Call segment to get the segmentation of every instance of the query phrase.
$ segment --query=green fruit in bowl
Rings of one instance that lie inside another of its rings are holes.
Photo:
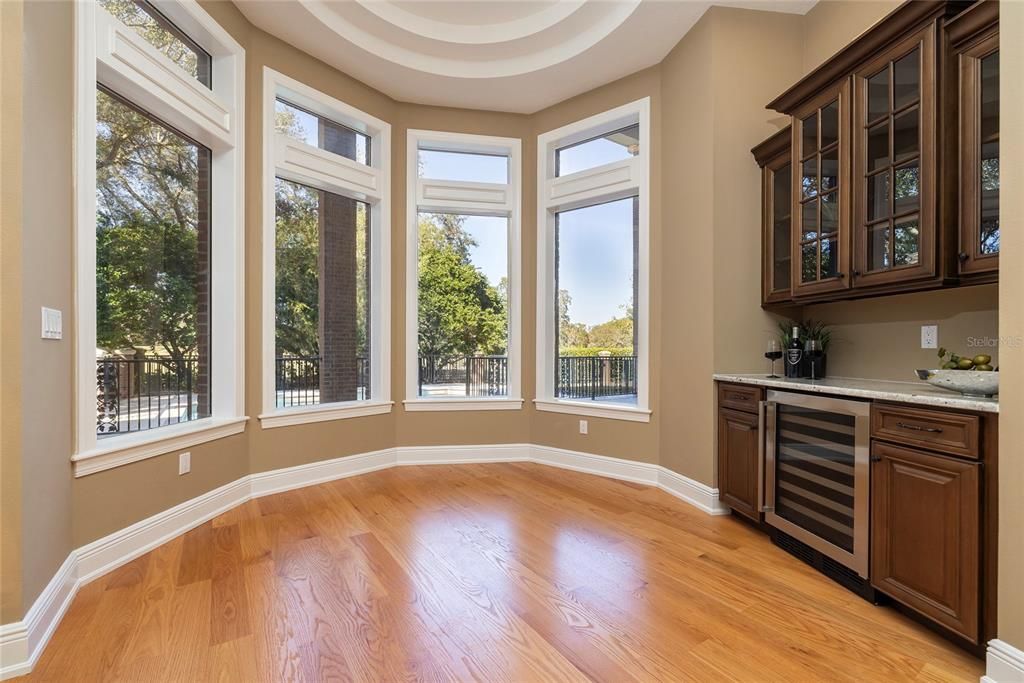
[[[978,371],[992,371],[994,370],[993,366],[992,366],[988,364],[980,364],[982,365],[977,365],[974,369]]]
[[[974,357],[973,360],[974,364],[977,366],[989,365],[991,361],[991,356],[989,355],[981,354]]]
[[[974,360],[965,358],[961,358],[958,362],[958,369],[967,370],[971,369],[975,365]]]
[[[945,362],[947,363],[943,364],[942,369],[948,370],[957,369],[957,364],[953,362]]]

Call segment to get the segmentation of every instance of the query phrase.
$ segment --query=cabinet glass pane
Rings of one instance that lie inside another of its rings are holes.
[[[867,212],[869,221],[879,219],[889,215],[889,172],[885,171],[869,178],[867,182]]]
[[[995,52],[981,60],[981,138],[982,148],[980,173],[981,177],[981,220],[980,249],[983,254],[995,254],[1000,252],[999,192],[1000,184],[999,151],[999,53]]]
[[[817,238],[818,231],[817,200],[812,200],[802,205],[802,240]]]
[[[919,199],[919,169],[917,163],[895,170],[894,197],[894,213],[899,214],[917,210]]]
[[[813,157],[803,162],[802,181],[802,197],[805,198],[816,196],[818,190],[817,163],[817,157]]]
[[[803,136],[801,157],[805,157],[817,150],[817,131],[818,127],[817,120],[817,114],[814,114],[802,120],[802,136]]]
[[[889,70],[887,68],[868,78],[868,121],[873,121],[879,117],[889,112]]]
[[[821,240],[821,278],[835,277],[838,271],[837,267],[838,263],[837,238]]]
[[[894,109],[898,110],[918,100],[919,96],[919,78],[920,68],[919,49],[915,50],[893,63],[894,85]]]
[[[821,148],[824,149],[838,141],[839,119],[838,100],[827,105],[821,109]]]
[[[838,201],[837,192],[832,192],[821,196],[821,216],[820,221],[822,234],[825,235],[838,232]]]
[[[801,245],[801,282],[812,282],[817,280],[817,258],[818,254],[817,241],[813,241],[806,244]]]
[[[791,272],[790,238],[791,224],[791,166],[787,163],[773,174],[773,214],[772,219],[773,261],[772,290],[786,289],[790,288]]]
[[[894,249],[894,266],[912,265],[918,263],[919,257],[919,225],[917,217],[898,220],[894,227],[893,243]]]
[[[868,129],[868,141],[867,154],[868,170],[873,171],[888,165],[889,161],[889,141],[888,122],[886,121]]]
[[[893,152],[894,162],[917,155],[919,148],[919,108],[915,107],[893,118]]]
[[[876,270],[888,268],[890,264],[889,255],[889,238],[890,234],[888,221],[883,223],[868,227],[868,270]]]
[[[838,154],[838,146],[829,151],[821,154],[821,175],[820,182],[822,193],[836,188],[838,184],[839,163]]]

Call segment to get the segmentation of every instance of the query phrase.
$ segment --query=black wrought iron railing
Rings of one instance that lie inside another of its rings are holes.
[[[467,356],[447,357],[430,355],[419,357],[419,395],[456,395],[473,397],[506,396],[508,392],[508,356]]]
[[[276,406],[281,407],[293,407],[320,404],[320,356],[284,356],[275,358],[275,368]],[[356,396],[358,400],[370,399],[369,376],[369,359],[361,356],[357,359]]]
[[[637,356],[559,356],[558,361],[557,380],[557,396],[561,398],[597,400],[597,399],[621,396],[626,397],[637,394]]]
[[[97,403],[96,432],[100,437],[118,433],[134,432],[181,423],[208,416],[209,410],[208,382],[201,381],[199,359],[145,358],[140,359],[98,358],[96,368]]]

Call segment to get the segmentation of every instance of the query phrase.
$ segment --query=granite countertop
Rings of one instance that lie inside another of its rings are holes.
[[[983,398],[967,397],[920,382],[910,382],[833,377],[820,380],[780,378],[769,378],[765,375],[755,374],[714,374],[714,380],[757,385],[770,388],[898,402],[919,405],[935,406],[994,413],[999,413],[998,398]]]

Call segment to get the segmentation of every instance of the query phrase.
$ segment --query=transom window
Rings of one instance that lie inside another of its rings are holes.
[[[389,157],[390,126],[386,123],[273,70],[265,69],[264,245],[263,412],[260,417],[263,428],[389,412],[389,224],[387,161]]]
[[[649,100],[645,99],[541,135],[537,140],[540,169],[538,193],[538,270],[537,407],[541,410],[575,413],[640,421],[648,421],[647,341],[649,256],[648,196]]]
[[[409,227],[407,408],[412,410],[511,408],[520,407],[518,336],[519,238],[519,140],[421,131],[409,131],[410,223]]]

